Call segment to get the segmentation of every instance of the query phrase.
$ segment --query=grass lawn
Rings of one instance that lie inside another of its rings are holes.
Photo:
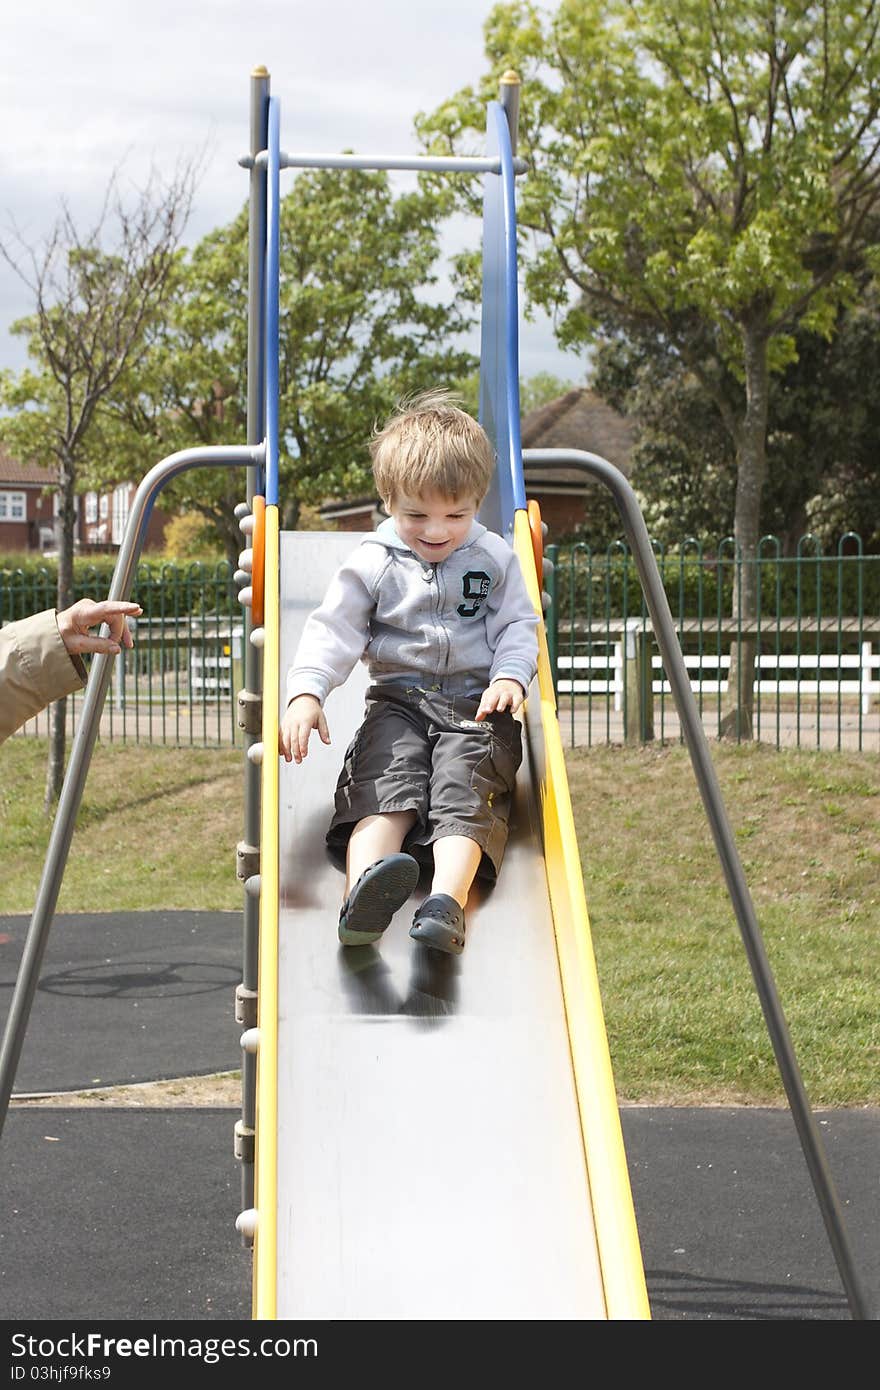
[[[147,910],[152,909],[235,910],[242,906],[242,887],[236,876],[235,848],[243,833],[243,772],[241,751],[98,743],[90,767],[58,903],[58,912]],[[48,744],[44,739],[13,737],[1,749],[0,837],[6,869],[0,889],[0,913],[30,913],[33,909],[51,826],[42,809]]]
[[[620,1099],[656,1103],[783,1103],[784,1094],[686,750],[673,747],[571,749],[567,761],[611,1054]],[[880,762],[870,755],[712,745],[713,756],[809,1098],[814,1106],[880,1104]],[[59,912],[167,909],[238,910],[243,890],[235,875],[235,846],[243,831],[242,755],[239,751],[99,744],[90,771],[58,905]],[[17,737],[1,749],[0,836],[6,869],[0,887],[0,914],[31,912],[51,827],[42,810],[46,741]]]
[[[660,1103],[777,1103],[785,1098],[737,924],[685,748],[671,746],[661,749],[594,748],[568,751],[569,778],[616,1084],[622,1099]],[[813,1105],[877,1104],[880,1097],[880,765],[872,755],[790,751],[712,744],[713,759],[808,1095]]]

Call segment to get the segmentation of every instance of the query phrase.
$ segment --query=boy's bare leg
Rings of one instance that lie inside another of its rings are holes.
[[[383,856],[400,851],[405,836],[417,820],[416,811],[377,813],[359,821],[352,832],[348,843],[346,880],[344,893],[346,897],[362,873]]]
[[[450,835],[439,838],[433,843],[434,871],[430,895],[442,893],[454,898],[462,909],[466,906],[469,891],[481,861],[482,851],[478,843],[467,836]]]

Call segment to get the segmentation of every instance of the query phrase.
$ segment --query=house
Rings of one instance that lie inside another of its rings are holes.
[[[618,413],[589,388],[575,388],[531,412],[521,420],[522,449],[563,448],[583,450],[597,454],[618,467],[626,476],[635,433],[633,424]],[[527,498],[537,499],[550,534],[556,537],[571,535],[584,517],[586,483],[583,474],[572,469],[530,472],[526,465],[524,475]],[[385,516],[381,502],[374,494],[346,501],[331,500],[320,507],[319,515],[330,528],[343,531],[365,531],[374,529]]]
[[[54,551],[57,498],[52,494],[57,482],[53,471],[33,464],[15,462],[0,448],[0,551]],[[80,552],[113,550],[120,544],[136,488],[135,483],[123,483],[106,492],[91,491],[76,498],[75,549]],[[155,507],[149,519],[144,549],[155,549],[162,546],[167,516]]]
[[[81,550],[86,551],[105,551],[115,549],[121,544],[129,514],[137,489],[136,483],[124,482],[107,491],[89,491],[77,499],[81,505]],[[149,516],[143,547],[144,551],[160,549],[164,543],[164,533],[169,517],[154,506]]]
[[[363,532],[376,529],[387,514],[380,499],[374,495],[359,498],[346,502],[334,501],[323,504],[319,509],[319,515],[329,528],[338,531]]]
[[[53,498],[45,491],[54,485],[55,476],[51,471],[35,465],[15,462],[0,447],[0,551],[43,551],[54,547],[54,517]]]
[[[598,455],[617,467],[628,477],[630,457],[635,437],[635,426],[588,388],[576,388],[530,412],[521,422],[521,440],[523,449],[577,449]],[[551,536],[557,538],[573,534],[584,518],[586,480],[582,473],[573,469],[530,471],[526,463],[524,470],[526,496],[537,500]]]

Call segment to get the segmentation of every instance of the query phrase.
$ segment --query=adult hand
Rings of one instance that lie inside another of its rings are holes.
[[[132,635],[126,623],[126,617],[140,615],[143,610],[139,604],[123,601],[94,601],[90,599],[81,599],[68,608],[57,613],[56,618],[58,628],[67,651],[72,654],[95,653],[118,654],[122,647],[133,648]],[[108,623],[111,634],[106,638],[92,633],[88,630],[102,623]]]

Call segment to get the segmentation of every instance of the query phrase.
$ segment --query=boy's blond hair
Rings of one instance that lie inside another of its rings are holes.
[[[462,409],[451,393],[432,389],[402,401],[384,427],[374,433],[370,446],[375,481],[380,496],[387,506],[392,507],[401,491],[418,498],[434,493],[455,500],[473,495],[479,505],[487,493],[495,467],[495,458],[490,440],[480,425]]]

